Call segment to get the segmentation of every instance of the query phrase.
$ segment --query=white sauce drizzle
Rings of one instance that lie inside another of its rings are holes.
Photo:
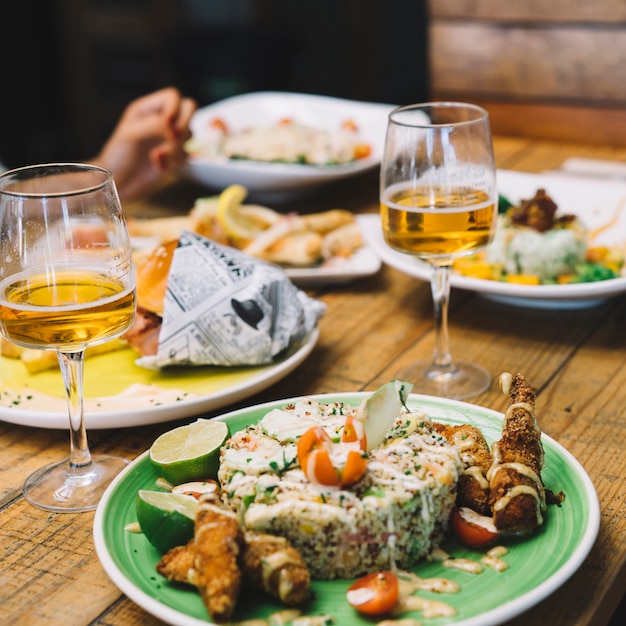
[[[479,574],[483,571],[483,567],[478,563],[469,559],[459,558],[452,558],[450,559],[446,559],[442,561],[442,565],[447,568],[462,571],[473,574]]]
[[[502,545],[497,545],[499,546],[494,546],[487,551],[487,556],[498,557],[507,555],[509,551],[507,547]]]
[[[487,555],[481,558],[481,563],[486,566],[498,572],[505,571],[509,566],[507,562],[503,560],[498,557]]]
[[[282,569],[285,565],[292,564],[296,565],[299,563],[290,556],[289,552],[285,550],[280,550],[267,556],[262,559],[262,578],[263,586],[266,591],[269,591],[271,587],[271,578],[275,572]]]
[[[513,376],[507,372],[505,372],[500,375],[499,379],[499,383],[502,390],[504,394],[509,395],[511,385],[513,380]]]
[[[475,479],[479,485],[483,489],[489,489],[489,481],[486,479],[482,470],[479,466],[475,465],[470,467],[467,467],[463,473],[464,475],[468,475]]]
[[[427,618],[452,616],[456,614],[456,609],[450,605],[440,601],[424,599],[418,596],[409,596],[400,600],[393,611],[399,613],[410,611],[422,611],[424,617]]]

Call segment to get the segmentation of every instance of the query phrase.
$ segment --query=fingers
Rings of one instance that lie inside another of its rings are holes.
[[[183,98],[177,88],[168,87],[142,97],[130,104],[127,110],[128,119],[135,124],[140,124],[160,130],[163,135],[183,142],[190,137],[189,123],[193,114],[197,108],[196,102],[190,98]]]
[[[149,151],[149,158],[154,167],[158,172],[163,173],[174,170],[184,163],[186,159],[186,154],[182,144],[176,141],[166,140],[156,146]]]
[[[171,125],[174,131],[175,136],[181,141],[185,141],[191,137],[191,131],[189,126],[191,119],[197,108],[196,102],[190,98],[183,98],[180,102],[180,106],[178,107],[177,114]]]

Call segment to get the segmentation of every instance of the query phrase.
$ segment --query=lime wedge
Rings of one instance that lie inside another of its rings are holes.
[[[220,448],[230,435],[228,425],[224,422],[205,419],[198,419],[197,421],[187,425],[179,427],[164,433],[156,439],[149,451],[150,460],[161,476],[174,485],[194,481],[212,479],[216,479],[219,466]]]
[[[194,535],[194,522],[198,502],[193,496],[163,492],[139,490],[136,499],[136,511],[139,525],[143,533],[151,544],[161,553],[165,553],[173,547],[186,544]]]

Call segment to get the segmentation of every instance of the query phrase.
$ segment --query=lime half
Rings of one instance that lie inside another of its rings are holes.
[[[198,502],[193,496],[163,492],[141,490],[137,492],[136,505],[136,511],[139,525],[143,533],[151,544],[161,553],[165,553],[173,547],[186,544],[193,537],[195,516]]]
[[[150,460],[161,476],[174,485],[194,481],[212,479],[216,479],[219,466],[219,456],[221,447],[231,434],[225,422],[202,419],[196,421],[164,433],[156,439],[149,451]]]

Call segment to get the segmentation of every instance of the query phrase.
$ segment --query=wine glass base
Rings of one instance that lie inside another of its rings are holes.
[[[456,362],[448,368],[438,368],[430,361],[421,361],[406,366],[397,372],[396,378],[414,384],[413,392],[422,394],[437,396],[460,400],[477,395],[487,390],[491,384],[492,376],[482,367],[473,363],[463,362]]]
[[[68,459],[45,466],[36,471],[27,478],[24,484],[23,490],[26,500],[33,505],[41,509],[58,512],[83,512],[95,509],[103,494],[113,478],[126,467],[129,461],[122,458],[104,455],[92,455],[92,464],[83,468],[71,468]]]

